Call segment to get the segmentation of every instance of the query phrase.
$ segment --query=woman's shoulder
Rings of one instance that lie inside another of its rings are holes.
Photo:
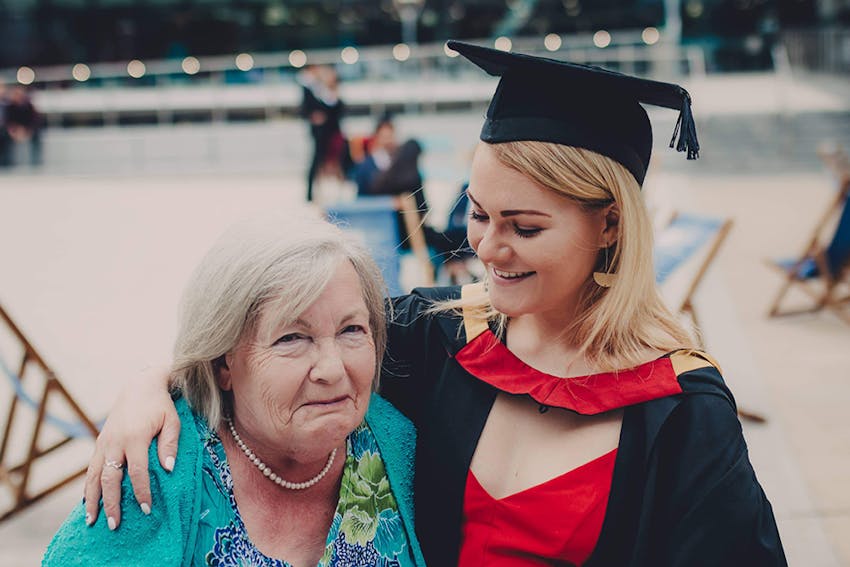
[[[366,416],[366,421],[376,438],[382,441],[387,441],[394,444],[411,442],[415,447],[416,432],[412,423],[391,403],[378,394],[373,392]]]
[[[453,341],[458,338],[458,330],[462,325],[463,319],[458,310],[450,309],[435,309],[439,304],[460,299],[462,287],[458,286],[445,287],[416,288],[410,294],[393,298],[391,323],[389,327],[390,338],[388,348],[398,358],[400,347],[419,348],[424,340],[433,331],[439,329],[445,340]],[[403,354],[400,358],[407,358]]]
[[[652,378],[648,383],[659,389],[659,393],[632,407],[640,417],[649,447],[654,445],[655,439],[669,430],[682,427],[686,423],[700,428],[699,420],[709,414],[715,417],[704,427],[717,427],[728,430],[739,426],[737,419],[737,411],[733,395],[725,383],[719,365],[715,359],[703,351],[691,349],[681,349],[665,353],[637,367],[639,375],[645,380]]]
[[[460,299],[462,286],[443,286],[441,287],[421,287],[415,288],[408,294],[400,296],[394,297],[392,301],[394,310],[395,319],[403,318],[411,316],[417,316],[429,311],[434,306],[442,302]]]
[[[681,349],[667,354],[672,368],[675,373],[683,394],[687,397],[700,397],[705,395],[712,396],[722,399],[734,409],[735,404],[733,396],[723,379],[722,370],[718,361],[708,353],[702,350],[694,349]]]
[[[366,416],[366,422],[384,460],[387,465],[387,469],[391,476],[399,475],[405,478],[410,477],[412,480],[413,461],[416,445],[416,430],[412,423],[397,409],[389,402],[377,394],[372,394],[369,407]]]
[[[109,530],[105,514],[102,510],[93,526],[85,526],[85,510],[82,504],[76,506],[55,535],[45,554],[43,565],[122,565],[181,564],[186,550],[185,544],[193,531],[192,518],[196,517],[200,456],[200,443],[193,413],[184,400],[178,398],[175,402],[181,421],[179,452],[172,472],[165,471],[159,463],[155,443],[150,447],[148,467],[151,478],[151,512],[149,516],[144,515],[135,499],[129,475],[125,475],[122,484],[122,520],[117,530]]]

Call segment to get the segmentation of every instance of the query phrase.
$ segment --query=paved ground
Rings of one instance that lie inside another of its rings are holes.
[[[64,145],[48,137],[45,145],[67,156],[38,174],[22,170],[0,177],[0,301],[21,324],[75,396],[95,417],[104,414],[124,377],[150,363],[167,359],[173,334],[175,306],[181,286],[205,247],[229,222],[271,209],[305,215],[299,169],[301,154],[289,135],[298,130],[240,127],[220,134],[246,166],[220,166],[200,148],[186,147],[200,139],[210,139],[209,130],[162,130],[144,137],[136,131],[110,132],[112,142],[84,132],[63,134],[75,143]],[[761,260],[798,252],[834,188],[831,178],[811,167],[811,159],[793,169],[749,166],[730,175],[728,168],[686,164],[670,152],[660,155],[647,181],[647,195],[653,203],[732,217],[736,225],[700,292],[697,303],[709,349],[718,357],[741,406],[767,414],[767,425],[744,424],[757,472],[776,511],[791,566],[850,566],[850,438],[845,409],[850,401],[850,327],[825,314],[770,321],[763,316],[780,279]],[[0,566],[36,565],[50,537],[82,491],[79,482],[0,526]],[[468,116],[446,123],[403,123],[404,133],[431,136],[430,177],[425,189],[439,219],[463,176],[465,137],[453,137],[454,130],[480,119]],[[55,467],[72,468],[86,459],[91,446],[83,441],[72,448]],[[290,143],[297,158],[278,163],[268,163],[269,143]],[[169,159],[169,151],[157,144],[166,140],[185,155],[185,163]],[[9,387],[0,385],[0,403],[4,406]],[[243,147],[238,142],[245,133],[256,133]],[[0,355],[9,346],[0,334]],[[414,283],[417,274],[408,271],[408,283]],[[699,175],[684,176],[688,165]]]
[[[224,224],[269,208],[301,213],[299,180],[266,176],[225,178],[199,175],[140,179],[128,177],[76,178],[43,176],[2,178],[0,244],[3,269],[3,303],[30,334],[72,391],[93,415],[103,415],[124,376],[168,355],[177,295],[190,267]],[[709,347],[720,359],[741,405],[768,415],[768,425],[745,425],[758,473],[775,507],[792,565],[832,566],[850,563],[850,493],[845,486],[850,474],[850,441],[843,411],[850,399],[847,345],[850,329],[828,314],[776,321],[763,318],[767,301],[779,282],[760,259],[797,250],[831,189],[829,178],[818,175],[702,178],[696,181],[656,172],[653,178],[653,197],[687,210],[703,210],[734,217],[737,225],[698,297]],[[50,536],[82,490],[78,483],[0,527],[0,539],[7,542],[0,565],[34,565]],[[63,465],[85,457],[91,447],[83,442]],[[445,201],[449,192],[434,186],[434,201]]]

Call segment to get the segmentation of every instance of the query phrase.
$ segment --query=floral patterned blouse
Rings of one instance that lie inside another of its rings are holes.
[[[325,551],[317,567],[347,567],[351,566],[410,567],[415,566],[407,537],[377,444],[369,427],[364,423],[349,435],[346,445],[346,458],[337,506],[326,541]],[[219,435],[209,429],[202,418],[196,417],[196,424],[201,434],[205,450],[202,459],[203,490],[200,525],[195,547],[196,564],[218,567],[292,567],[285,560],[270,558],[259,551],[250,539],[234,498],[231,473]]]

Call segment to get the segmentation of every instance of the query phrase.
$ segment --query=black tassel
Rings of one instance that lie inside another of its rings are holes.
[[[699,143],[697,137],[696,128],[691,109],[691,100],[689,95],[685,93],[681,108],[670,144],[671,149],[675,145],[678,152],[687,151],[687,159],[692,160],[699,158]],[[678,135],[678,143],[675,141]]]

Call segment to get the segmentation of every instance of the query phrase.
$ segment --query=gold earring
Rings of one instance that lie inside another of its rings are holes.
[[[610,245],[605,245],[604,250],[605,258],[603,266],[605,271],[603,272],[595,271],[593,274],[593,279],[596,284],[604,288],[610,288],[616,280],[616,274],[608,272],[610,268],[609,264],[608,251]]]

